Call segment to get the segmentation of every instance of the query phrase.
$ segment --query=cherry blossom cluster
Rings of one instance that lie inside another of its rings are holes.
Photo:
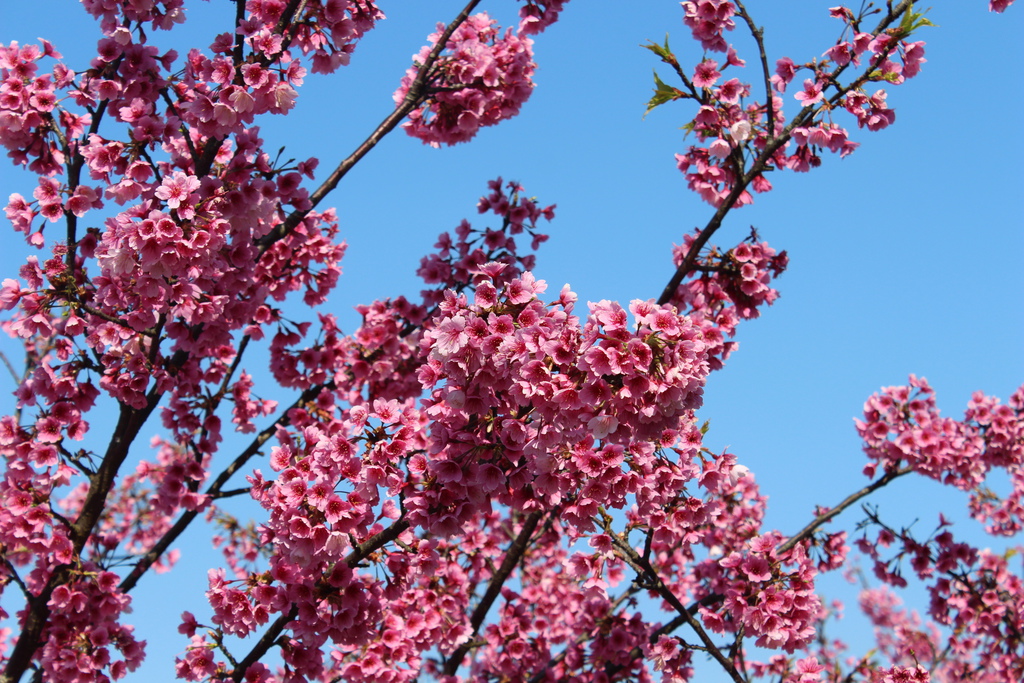
[[[413,370],[419,364],[418,327],[424,321],[426,310],[422,305],[413,305],[402,296],[392,300],[381,300],[355,308],[363,317],[362,325],[351,335],[344,335],[333,315],[321,313],[319,334],[316,339],[304,346],[299,346],[311,326],[307,322],[290,328],[283,325],[271,341],[271,370],[281,386],[311,390],[326,384],[333,384],[338,398],[355,405],[376,397],[402,400],[417,395],[420,389]],[[317,401],[324,410],[334,409],[335,393],[327,392],[317,395]]]
[[[212,57],[193,49],[188,55],[186,72],[177,90],[183,101],[178,107],[182,120],[205,136],[220,137],[237,131],[239,125],[252,125],[255,116],[265,113],[284,114],[293,107],[306,72],[301,60],[292,58],[296,49],[311,60],[313,73],[330,73],[347,64],[359,38],[384,16],[373,2],[339,0],[301,3],[301,13],[285,18],[286,4],[273,0],[248,0],[246,7],[249,14],[237,30],[253,54],[241,65],[233,57],[238,39],[229,33],[220,34],[210,47]],[[281,32],[282,21],[291,22],[291,31]]]
[[[681,2],[685,14],[683,22],[691,29],[694,39],[700,42],[704,50],[727,52],[728,46],[723,36],[725,31],[732,31],[735,27],[735,23],[732,17],[736,14],[736,9],[733,3],[726,0],[698,0],[694,2]]]
[[[523,188],[516,182],[505,183],[499,178],[488,182],[489,194],[481,198],[477,207],[480,214],[491,212],[503,220],[500,228],[475,229],[465,220],[456,228],[454,240],[451,232],[442,233],[434,247],[437,251],[422,258],[417,274],[429,285],[435,285],[435,289],[422,291],[424,305],[432,308],[442,302],[444,290],[451,289],[459,293],[479,279],[488,279],[481,270],[484,265],[495,261],[506,266],[492,283],[499,288],[534,267],[536,260],[533,254],[518,255],[515,236],[525,233],[531,238],[530,249],[534,252],[549,236],[536,230],[540,218],[552,220],[555,206],[540,207],[535,200],[522,196]]]
[[[515,182],[505,183],[499,178],[488,183],[490,192],[478,201],[479,213],[491,212],[502,219],[497,228],[475,229],[465,219],[456,230],[456,236],[443,232],[435,245],[436,251],[422,259],[418,273],[431,288],[421,291],[422,303],[413,304],[403,297],[356,306],[364,321],[353,335],[343,335],[333,315],[321,315],[319,333],[314,343],[303,347],[298,346],[310,329],[309,324],[291,325],[281,324],[271,343],[272,371],[280,385],[304,390],[332,381],[338,398],[354,405],[373,398],[404,400],[417,397],[423,391],[415,374],[424,357],[419,342],[423,328],[432,324],[430,315],[442,300],[445,290],[472,290],[478,280],[489,278],[480,269],[490,261],[505,265],[492,284],[502,285],[534,266],[534,253],[521,254],[515,236],[526,234],[530,236],[529,250],[534,251],[548,238],[536,228],[540,219],[552,220],[555,206],[540,207],[535,200],[523,196],[523,188]],[[328,402],[330,394],[321,394],[319,400]]]
[[[792,657],[776,654],[771,657],[768,662],[753,661],[748,664],[748,669],[756,678],[764,678],[771,677],[784,683],[819,683],[823,681],[822,674],[828,670],[827,664],[822,664],[818,656],[812,655],[796,660]]]
[[[560,14],[568,0],[526,0],[526,4],[520,10],[520,32],[525,35],[530,35],[540,33],[557,21]]]
[[[743,633],[757,638],[757,645],[792,653],[807,646],[816,632],[815,627],[824,611],[813,584],[818,571],[804,544],[796,544],[792,549],[779,550],[784,539],[778,532],[761,530],[767,499],[760,495],[754,476],[728,452],[717,456],[695,449],[690,460],[691,473],[704,496],[691,494],[677,499],[654,514],[632,518],[636,527],[651,529],[651,554],[660,576],[679,595],[688,595],[699,608],[700,620],[714,633]],[[846,554],[841,546],[833,549],[842,558]],[[703,545],[703,557],[696,551]]]
[[[356,42],[384,16],[372,0],[311,0],[302,4],[297,15],[296,8],[274,0],[247,0],[245,4],[246,16],[236,35],[225,33],[218,36],[211,49],[216,53],[230,54],[238,41],[244,41],[254,55],[288,64],[296,55],[292,50],[297,49],[303,56],[312,54],[313,72],[329,73],[348,63]],[[100,43],[100,54],[108,56],[130,41],[131,26],[147,23],[154,29],[169,30],[185,21],[184,0],[160,0],[152,2],[103,2],[88,0],[82,3],[88,12],[98,19],[107,39]],[[222,76],[232,65],[228,61],[219,65]],[[230,80],[224,81],[212,80],[221,84]]]
[[[147,351],[152,333],[168,315],[178,320],[162,328],[179,341],[178,349],[224,359],[206,372],[206,381],[214,381],[230,358],[210,350],[224,346],[224,334],[241,327],[258,336],[252,320],[273,321],[274,313],[261,301],[268,296],[280,299],[289,291],[305,287],[307,303],[321,302],[341,271],[334,265],[344,249],[318,235],[321,220],[331,236],[333,215],[310,212],[295,232],[261,253],[252,243],[281,221],[276,212],[280,202],[304,210],[306,191],[299,188],[300,171],[311,174],[316,162],[300,163],[296,173],[272,168],[255,130],[236,129],[235,141],[207,145],[217,152],[212,161],[224,165],[225,176],[215,179],[188,171],[198,163],[194,150],[202,137],[189,141],[176,132],[178,115],[188,109],[183,98],[163,119],[152,110],[165,82],[160,68],[168,68],[172,55],[157,61],[151,47],[131,44],[131,36],[119,34],[122,45],[138,48],[132,71],[119,70],[120,77],[137,89],[144,82],[151,90],[125,93],[97,81],[101,65],[85,73],[75,96],[80,105],[101,100],[119,119],[134,126],[131,146],[90,133],[88,143],[76,148],[92,177],[109,185],[107,194],[120,204],[142,200],[108,221],[104,233],[87,232],[76,245],[84,258],[96,258],[102,274],[85,286],[75,286],[77,265],[60,266],[65,253],[56,251],[44,268],[25,278],[35,287],[27,291],[6,282],[4,307],[18,302],[26,315],[8,327],[21,335],[60,329],[84,337],[105,363],[101,387],[131,405],[142,406],[142,393],[151,378],[164,383],[171,375],[186,396],[195,390],[196,371],[165,374],[160,356]],[[17,228],[28,233],[37,214],[54,221],[66,213],[78,217],[101,205],[96,189],[83,185],[64,188],[51,178],[41,177],[32,203],[15,193],[6,210]],[[41,164],[53,156],[54,136],[48,118],[29,112],[20,118],[37,129],[33,134],[7,141],[20,155],[32,150]],[[53,50],[4,49],[7,69],[33,74],[34,59],[55,54]],[[161,137],[167,137],[174,165],[145,163],[137,155]],[[61,112],[67,139],[81,138],[84,116],[73,122]],[[168,420],[188,409],[175,404],[166,413]],[[202,130],[204,119],[184,119]],[[201,326],[206,335],[194,339],[195,326]],[[64,366],[72,378],[81,366]],[[66,307],[64,316],[49,315],[58,307]],[[39,244],[39,232],[29,234],[30,242]],[[124,65],[125,53],[109,56]],[[52,286],[40,292],[42,281]]]
[[[532,59],[532,40],[525,35],[539,31],[538,25],[553,22],[558,13],[547,10],[536,21],[536,15],[526,14],[517,30],[509,28],[502,34],[496,23],[485,13],[470,16],[447,40],[441,57],[425,86],[429,96],[425,103],[411,112],[403,126],[408,134],[436,148],[442,143],[452,145],[472,139],[481,127],[491,126],[516,115],[532,93],[535,64]],[[429,44],[421,49],[394,94],[395,104],[400,104],[408,97],[420,70],[441,37],[444,26],[439,24],[438,31],[428,37]]]
[[[69,531],[47,503],[55,491],[68,484],[74,472],[71,467],[62,463],[57,445],[32,439],[32,434],[17,425],[13,417],[6,416],[0,424],[0,446],[5,457],[5,472],[0,487],[5,503],[0,509],[0,542],[5,547],[7,560],[14,566],[32,565],[33,584],[44,583],[56,566],[70,561],[74,551]]]
[[[896,665],[924,664],[938,680],[974,680],[998,682],[1019,679],[1024,673],[1024,609],[1024,580],[1011,570],[1011,561],[1019,565],[1019,549],[1000,554],[956,540],[943,518],[929,539],[920,542],[907,530],[892,529],[873,516],[858,546],[875,564],[875,575],[887,584],[903,588],[907,583],[903,565],[908,563],[912,572],[926,584],[930,596],[929,623],[922,624],[919,618],[897,609],[898,599],[885,587],[874,589],[862,598],[862,606],[879,631],[879,643],[886,658]]]
[[[107,670],[111,679],[123,678],[127,672],[135,669],[143,662],[145,643],[135,639],[132,626],[119,624],[120,615],[131,611],[131,598],[117,589],[121,578],[113,572],[103,570],[95,565],[85,564],[69,582],[59,586],[52,592],[47,606],[57,615],[47,626],[39,659],[44,680],[89,681],[95,680],[93,672]]]
[[[674,595],[688,596],[708,631],[757,636],[761,645],[792,652],[805,651],[825,611],[813,585],[817,572],[834,570],[844,564],[846,556],[845,533],[822,534],[783,550],[781,533],[761,529],[767,501],[760,493],[754,476],[729,453],[714,455],[699,446],[699,431],[686,440],[688,455],[689,471],[677,485],[685,492],[657,511],[630,516],[630,527],[649,530],[651,564]],[[760,677],[775,675],[796,681],[819,680],[812,675],[824,669],[813,656],[797,660],[776,654],[768,665],[749,660],[746,667]],[[665,671],[671,672],[676,665],[685,673],[690,663],[676,640],[661,640],[657,649]],[[663,609],[678,609],[663,601]]]
[[[750,100],[752,85],[735,77],[724,80],[727,68],[747,65],[725,39],[725,32],[733,30],[740,16],[747,20],[746,10],[727,0],[703,0],[682,3],[685,23],[705,50],[727,54],[723,64],[705,55],[691,74],[685,72],[668,46],[653,44],[646,46],[674,68],[683,83],[683,89],[671,87],[656,77],[656,91],[648,109],[672,100],[693,99],[698,105],[698,112],[686,127],[701,143],[676,156],[677,166],[686,178],[688,187],[711,205],[719,208],[727,201],[738,207],[754,201],[747,188],[763,193],[773,188],[763,172],[776,168],[805,172],[821,164],[821,152],[825,150],[845,156],[857,149],[844,128],[832,120],[832,111],[843,108],[855,117],[858,126],[875,132],[892,124],[896,113],[887,105],[885,88],[868,93],[866,85],[879,81],[895,86],[918,74],[924,59],[924,42],[906,40],[914,30],[930,24],[918,14],[890,30],[864,31],[860,24],[865,18],[844,7],[830,8],[830,15],[845,23],[841,38],[818,59],[802,65],[785,56],[777,61],[775,74],[764,74],[773,87],[761,100]],[[783,93],[801,71],[810,71],[801,91],[793,94],[802,109],[790,122],[785,118]],[[859,69],[860,75],[846,74]]]
[[[50,73],[40,74],[38,62],[44,58],[60,59],[61,55],[48,41],[41,41],[41,45],[23,45],[13,42],[8,46],[0,45],[0,140],[15,163],[28,164],[30,170],[37,173],[49,175],[59,172],[66,159],[66,153],[54,138],[43,133],[57,108],[59,89],[68,88],[76,75],[59,62]],[[69,132],[79,134],[90,119],[59,111],[59,122]],[[20,204],[7,213],[17,229],[24,230],[27,208]],[[54,198],[44,193],[53,186],[48,185],[40,192],[46,199],[48,218],[54,215]]]
[[[432,418],[431,473],[448,488],[449,512],[435,523],[439,529],[456,529],[482,505],[490,506],[490,499],[476,500],[466,494],[488,489],[495,502],[518,507],[526,504],[517,477],[539,478],[531,485],[535,496],[551,505],[571,500],[562,517],[586,532],[599,506],[621,507],[634,471],[622,469],[628,462],[650,459],[650,447],[637,442],[657,441],[668,429],[673,435],[689,412],[699,406],[707,367],[703,343],[690,320],[649,302],[634,301],[630,307],[636,322],[629,326],[626,311],[613,302],[590,303],[590,316],[582,328],[574,314],[575,296],[566,287],[550,307],[537,298],[547,286],[526,273],[500,290],[488,281],[477,283],[474,303],[450,293],[440,307],[441,318],[420,342],[431,351],[419,375],[425,387],[434,389],[425,409]],[[405,500],[413,521],[437,505],[433,495]],[[484,266],[498,276],[502,264]],[[600,486],[586,483],[589,478],[607,480]],[[504,493],[506,480],[513,488]]]
[[[545,288],[527,272],[496,290],[503,263],[483,264],[489,279],[476,281],[472,307],[463,296],[449,293],[420,343],[431,352],[418,376],[428,386],[445,383],[420,410],[383,398],[342,411],[340,422],[327,417],[337,409],[324,402],[290,413],[291,427],[270,459],[279,476],[272,482],[253,476],[253,495],[272,512],[261,542],[275,544],[268,573],[255,572],[233,584],[217,574],[210,580],[216,627],[227,633],[244,634],[282,610],[270,596],[285,593],[291,603],[320,616],[291,643],[292,652],[320,645],[313,635],[334,623],[386,613],[404,621],[423,621],[425,604],[444,605],[444,622],[449,624],[446,640],[405,634],[384,623],[381,631],[364,627],[338,638],[338,661],[352,680],[369,680],[385,672],[407,671],[422,651],[435,646],[447,655],[466,639],[464,578],[452,583],[450,600],[440,602],[394,589],[417,576],[409,550],[388,554],[389,592],[364,578],[328,589],[345,593],[357,615],[323,598],[330,571],[368,541],[392,528],[420,528],[430,540],[458,533],[461,539],[494,513],[491,501],[531,510],[543,499],[560,507],[566,534],[577,535],[592,528],[591,518],[601,505],[623,507],[627,493],[642,485],[640,516],[673,498],[682,479],[697,472],[656,456],[655,445],[674,443],[698,401],[704,368],[695,329],[668,309],[635,301],[632,307],[637,327],[630,332],[623,309],[607,302],[592,305],[591,319],[582,329],[571,314],[574,297],[564,290],[558,302],[545,306],[537,297]],[[576,558],[578,569],[565,576],[566,590],[588,594],[606,584],[592,581],[617,562],[603,557],[595,567]],[[524,666],[522,654],[501,631],[488,630],[502,653],[481,661],[497,670]],[[206,641],[194,643],[179,669],[187,676],[201,676],[212,660]],[[456,388],[471,385],[467,373],[490,376],[488,393],[478,398]],[[621,465],[629,461],[635,469],[666,472],[653,488]],[[644,643],[648,633],[636,620],[626,631],[631,647]],[[292,670],[309,676],[320,666],[311,659],[288,663]],[[489,319],[499,326],[483,338],[455,331],[475,329]],[[623,656],[619,636],[607,643],[609,661]],[[453,566],[432,560],[430,590],[437,590],[438,567]],[[532,379],[544,364],[552,364],[546,382]],[[476,563],[483,561],[463,542],[457,547]],[[348,654],[368,648],[375,656],[350,660]],[[556,642],[568,642],[571,631],[565,623]],[[435,539],[418,551],[442,552]],[[608,604],[603,590],[587,599]],[[366,640],[380,632],[381,645],[366,644]],[[537,624],[559,624],[553,613]],[[400,511],[389,497],[403,493]],[[699,432],[686,452],[695,454]],[[538,590],[529,590],[531,610]],[[536,462],[524,468],[523,455]],[[608,382],[621,386],[614,396]],[[551,610],[565,603],[548,601]]]
[[[555,215],[516,184],[493,180],[477,208],[498,217],[498,227],[475,228],[467,221],[440,237],[418,271],[428,286],[417,301],[398,297],[357,307],[363,324],[346,335],[332,314],[295,322],[283,307],[290,297],[315,310],[337,288],[345,249],[335,211],[318,207],[332,180],[310,192],[317,159],[280,162],[265,151],[257,117],[292,111],[308,72],[329,73],[348,63],[358,41],[384,17],[373,0],[246,0],[229,30],[182,55],[156,47],[155,38],[186,20],[184,0],[83,0],[102,31],[94,60],[76,74],[50,43],[0,45],[0,141],[13,161],[37,175],[30,190],[10,195],[4,214],[36,253],[0,285],[2,328],[25,344],[26,363],[13,414],[0,417],[0,588],[21,607],[0,634],[0,677],[105,683],[139,667],[145,647],[125,622],[131,591],[146,573],[174,567],[180,532],[204,516],[226,565],[209,570],[206,615],[182,614],[177,676],[186,680],[300,681],[531,680],[690,680],[694,650],[704,650],[732,674],[806,683],[839,674],[841,645],[814,642],[829,611],[815,591],[816,576],[846,564],[846,533],[817,531],[829,509],[793,538],[763,528],[767,499],[735,454],[709,452],[697,416],[707,375],[731,354],[736,325],[779,296],[772,284],[788,261],[754,234],[729,250],[698,251],[716,227],[688,235],[673,256],[686,277],[665,303],[592,301],[583,316],[568,285],[549,301],[532,253],[547,239],[537,225]],[[892,125],[895,115],[873,83],[899,84],[920,72],[924,44],[908,40],[924,22],[918,14],[870,32],[848,8],[832,8],[845,33],[821,58],[806,64],[780,59],[764,104],[751,100],[752,87],[723,73],[745,66],[724,35],[749,19],[742,5],[724,0],[682,2],[683,21],[708,54],[688,73],[666,46],[648,46],[679,74],[685,91],[659,84],[655,100],[696,99],[700,108],[688,128],[700,142],[678,159],[691,187],[715,207],[740,206],[770,188],[768,169],[810,170],[824,149],[844,155],[857,147],[831,115],[844,109],[869,131]],[[902,586],[905,561],[930,592],[933,627],[905,614],[880,590],[865,597],[882,653],[850,665],[864,681],[1021,680],[1024,587],[1008,555],[972,548],[941,528],[923,543],[872,518],[858,544],[884,584]],[[914,379],[869,399],[859,430],[871,461],[866,472],[894,478],[908,469],[971,492],[971,511],[993,534],[1013,535],[1024,525],[1024,387],[1004,404],[978,393],[962,422],[940,417],[928,384]],[[434,146],[458,143],[517,113],[533,90],[532,39],[558,20],[566,0],[523,0],[518,27],[502,31],[484,12],[437,28],[394,93],[408,133]],[[249,346],[264,340],[277,389],[265,390],[243,365]],[[222,497],[247,494],[265,510],[261,523],[243,523],[217,504]],[[225,423],[250,440],[216,477]],[[98,405],[115,419],[105,450],[92,450]],[[798,75],[806,75],[794,119],[783,116],[785,91]],[[1013,491],[1001,500],[984,487],[992,472],[1007,472]],[[747,638],[781,653],[762,663],[743,659]],[[155,414],[165,430],[139,458],[134,451]],[[247,488],[227,487],[235,472],[249,473]],[[644,593],[673,621],[658,624]]]
[[[863,420],[856,420],[857,429],[865,444],[864,449],[871,461],[865,468],[865,473],[873,478],[879,468],[884,472],[895,472],[905,467],[943,483],[971,493],[970,506],[972,516],[984,523],[989,533],[1010,536],[1024,527],[1024,387],[1017,389],[1006,406],[978,391],[972,398],[963,421],[941,417],[936,406],[934,392],[925,379],[911,375],[908,385],[884,388],[865,403]],[[1002,500],[985,486],[987,477],[995,470],[1004,470],[1012,487],[1012,492]]]
[[[791,652],[807,645],[816,634],[815,625],[823,614],[821,602],[814,590],[814,579],[817,573],[813,563],[799,544],[786,556],[780,556],[776,549],[782,540],[780,534],[768,534],[752,539],[746,552],[732,552],[717,563],[723,574],[710,583],[725,598],[721,613],[704,608],[700,614],[710,629],[717,632],[741,630],[757,638],[756,645]],[[796,565],[793,569],[783,569],[786,564]]]
[[[725,339],[733,337],[740,320],[758,318],[760,306],[771,305],[779,296],[778,291],[770,286],[772,280],[780,275],[789,263],[786,251],[778,252],[760,239],[752,229],[750,236],[736,246],[722,253],[714,248],[694,264],[690,272],[695,272],[695,277],[680,284],[670,302],[700,325],[707,348],[711,369],[719,369],[739,344]],[[673,248],[673,261],[677,267],[681,266],[701,231],[697,230],[684,236],[683,244]]]
[[[280,445],[271,452],[270,465],[279,474],[274,481],[266,481],[258,470],[251,478],[253,496],[270,511],[270,518],[260,529],[260,545],[274,545],[267,570],[235,568],[237,579],[228,581],[222,572],[211,572],[208,596],[214,614],[213,621],[219,632],[243,636],[275,616],[295,609],[303,626],[292,626],[292,642],[285,654],[287,665],[298,675],[315,678],[323,671],[324,661],[320,651],[325,633],[341,648],[360,648],[374,635],[371,626],[382,619],[383,586],[371,576],[356,571],[352,555],[358,553],[358,540],[371,538],[383,531],[382,524],[401,515],[392,499],[382,500],[380,486],[395,492],[403,487],[406,475],[401,467],[411,451],[422,450],[423,419],[417,410],[378,398],[372,405],[351,407],[343,420],[325,419],[325,410],[292,410],[292,431],[279,430]],[[202,680],[210,652],[203,642],[195,641],[179,665],[179,673],[190,680]],[[187,632],[194,635],[194,625]]]

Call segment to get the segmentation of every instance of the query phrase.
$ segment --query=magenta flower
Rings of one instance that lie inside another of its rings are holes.
[[[717,69],[719,65],[715,60],[706,59],[699,63],[696,67],[693,79],[693,84],[697,87],[703,88],[710,87],[717,81],[721,74]]]
[[[853,46],[850,42],[844,41],[837,44],[825,52],[825,55],[839,66],[843,66],[848,64],[855,59],[853,50]]]
[[[776,71],[775,76],[779,77],[777,81],[773,76],[773,83],[780,92],[784,92],[786,85],[794,79],[798,66],[788,57],[783,57],[776,61]]]
[[[925,52],[924,47],[925,43],[921,41],[905,43],[902,45],[903,63],[902,75],[906,78],[911,78],[917,75],[920,71],[921,65],[927,61],[924,57]]]
[[[807,78],[804,82],[804,90],[793,96],[804,106],[810,106],[821,101],[823,97],[822,91],[824,85],[819,81],[813,81]]]
[[[439,89],[424,105],[410,112],[408,121],[403,126],[409,135],[419,138],[431,146],[452,145],[472,139],[481,127],[490,126],[517,114],[533,90],[533,41],[524,34],[528,31],[539,31],[541,27],[536,22],[524,21],[521,33],[508,29],[503,34],[485,12],[469,17],[448,40],[439,67],[444,87]],[[393,95],[396,104],[402,103],[420,68],[441,35],[436,33],[428,37],[430,44],[423,47]],[[557,14],[547,14],[551,22]]]
[[[172,209],[177,209],[180,217],[187,220],[195,216],[194,207],[198,200],[198,195],[194,192],[200,188],[200,182],[197,177],[177,171],[170,177],[165,177],[161,185],[155,192],[156,196],[166,202],[168,207]]]

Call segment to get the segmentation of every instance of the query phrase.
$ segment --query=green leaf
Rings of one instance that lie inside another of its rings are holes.
[[[674,66],[678,65],[676,58],[669,48],[668,35],[667,33],[664,46],[659,45],[653,41],[647,44],[640,46],[652,51],[654,53],[664,62]]]
[[[906,37],[918,29],[925,26],[934,27],[935,25],[924,16],[925,12],[917,13],[913,12],[913,5],[910,5],[904,14],[901,21],[900,28],[903,37]]]
[[[656,107],[667,102],[690,97],[687,94],[663,82],[655,70],[654,74],[655,86],[654,94],[648,104],[644,116]]]

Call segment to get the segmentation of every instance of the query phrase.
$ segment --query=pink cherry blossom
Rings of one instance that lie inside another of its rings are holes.
[[[720,78],[721,74],[717,69],[718,63],[713,60],[704,60],[698,64],[693,78],[693,82],[696,87],[711,87]]]
[[[148,646],[135,632],[132,591],[153,573],[184,570],[185,531],[207,525],[219,559],[206,575],[204,596],[180,616],[176,676],[193,681],[535,681],[692,680],[695,651],[736,680],[1007,683],[1024,677],[1019,557],[968,544],[943,516],[931,533],[891,526],[871,507],[855,532],[825,526],[848,506],[902,476],[916,474],[964,492],[967,510],[992,536],[1011,537],[1024,527],[1024,387],[1004,401],[976,392],[961,419],[941,415],[930,384],[916,377],[869,397],[855,428],[864,445],[869,483],[833,508],[818,507],[792,536],[767,527],[768,503],[751,468],[705,444],[704,388],[737,348],[737,327],[773,305],[789,258],[754,232],[728,250],[709,243],[729,211],[774,188],[766,173],[818,169],[826,153],[850,154],[849,120],[870,132],[895,124],[889,92],[921,72],[925,46],[905,31],[905,5],[876,30],[848,7],[830,8],[845,32],[804,59],[741,56],[725,35],[754,21],[743,5],[725,0],[682,2],[679,16],[703,50],[727,55],[682,64],[667,44],[647,46],[674,72],[675,86],[660,80],[653,104],[693,105],[682,121],[691,145],[675,159],[688,187],[717,210],[705,227],[687,233],[671,255],[677,275],[660,299],[580,302],[574,290],[544,281],[535,257],[557,208],[531,197],[520,183],[493,179],[475,206],[479,215],[441,234],[418,268],[423,290],[357,306],[362,321],[347,333],[325,306],[341,281],[340,212],[318,205],[348,167],[398,124],[429,145],[454,144],[517,114],[534,89],[533,39],[561,18],[566,0],[522,0],[517,24],[507,30],[471,8],[430,36],[395,92],[396,108],[330,179],[312,187],[318,159],[282,161],[259,128],[268,116],[293,115],[309,76],[341,69],[383,15],[372,0],[248,0],[230,23],[180,54],[156,46],[189,17],[184,0],[86,1],[82,7],[99,22],[95,55],[73,72],[50,42],[0,45],[0,145],[32,174],[28,189],[10,195],[4,213],[34,252],[0,287],[3,327],[25,350],[10,415],[1,416],[0,590],[13,610],[0,609],[1,678],[104,683],[139,669]],[[860,603],[876,642],[862,658],[825,636],[824,624],[842,610],[819,592],[820,576],[849,566],[854,547],[870,569]],[[926,616],[904,609],[893,591],[915,580],[929,598]],[[781,95],[800,70],[808,72],[795,114]],[[226,498],[244,498],[259,510],[249,523]]]
[[[493,125],[516,114],[533,91],[532,40],[524,36],[538,30],[535,22],[524,22],[519,33],[509,29],[502,35],[493,20],[483,13],[469,17],[448,39],[438,67],[438,84],[424,105],[413,110],[404,126],[408,133],[435,147],[442,142],[451,145],[472,139],[480,128]],[[422,65],[442,35],[438,32],[428,37],[429,43],[414,58],[414,66],[408,70],[394,96],[395,103],[400,105],[409,94]]]

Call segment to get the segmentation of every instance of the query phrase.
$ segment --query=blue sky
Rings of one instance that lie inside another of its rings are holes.
[[[1024,379],[1024,210],[1021,203],[1022,22],[1020,6],[993,16],[983,0],[936,3],[927,16],[938,26],[921,33],[928,61],[919,77],[890,90],[889,103],[898,113],[894,127],[873,134],[844,121],[861,148],[844,161],[831,155],[811,174],[775,173],[775,190],[729,216],[715,241],[731,247],[754,225],[773,247],[789,251],[790,268],[775,284],[783,296],[758,319],[739,326],[740,350],[709,381],[701,417],[712,421],[707,445],[731,450],[754,471],[770,501],[768,525],[789,534],[804,524],[815,504],[833,504],[867,481],[860,473],[864,460],[852,422],[870,393],[915,373],[930,379],[945,413],[959,417],[973,390],[1006,398]],[[558,204],[550,241],[541,247],[535,274],[555,290],[569,282],[582,301],[656,299],[672,273],[671,245],[708,220],[712,209],[687,189],[672,154],[686,150],[681,126],[693,115],[686,103],[665,106],[642,118],[658,60],[639,44],[669,36],[681,63],[693,65],[702,54],[683,25],[678,2],[577,0],[568,4],[561,21],[536,38],[537,89],[518,117],[482,132],[471,144],[434,150],[396,130],[365,158],[327,201],[338,209],[348,249],[341,283],[327,305],[351,332],[359,322],[352,306],[400,293],[412,298],[422,286],[414,271],[440,232],[453,229],[463,217],[477,222],[476,201],[494,176],[517,180],[543,204]],[[350,66],[329,77],[309,77],[293,114],[263,122],[267,150],[286,145],[288,157],[319,156],[321,177],[360,143],[393,106],[391,95],[428,33],[459,11],[458,2],[380,2],[389,18],[360,42]],[[0,4],[0,40],[27,42],[41,35],[53,41],[71,68],[83,69],[98,34],[91,20],[70,0]],[[769,61],[788,55],[798,63],[818,57],[836,39],[840,24],[827,16],[828,1],[805,0],[795,3],[748,2],[757,23],[764,25]],[[139,620],[150,606],[167,605],[163,620],[138,625],[150,642],[153,677],[168,678],[165,661],[185,643],[174,631],[181,608],[201,608],[199,592],[168,603],[167,590],[204,590],[205,571],[188,578],[189,561],[168,577],[156,577],[135,596]],[[965,498],[929,483],[903,479],[877,498],[883,516],[899,526],[920,517],[922,530],[931,529],[939,508],[960,517]],[[158,46],[204,47],[229,24],[231,3],[190,2],[189,21],[179,35],[151,34]],[[5,165],[0,168],[1,193],[31,194],[33,177]],[[25,252],[20,237],[8,232],[0,258],[5,278],[13,275]],[[516,14],[517,2],[490,0],[481,5],[506,24]],[[752,65],[753,55],[737,29],[732,38]],[[978,527],[967,520],[955,529],[976,535]],[[841,519],[848,529],[859,519],[855,510]]]

